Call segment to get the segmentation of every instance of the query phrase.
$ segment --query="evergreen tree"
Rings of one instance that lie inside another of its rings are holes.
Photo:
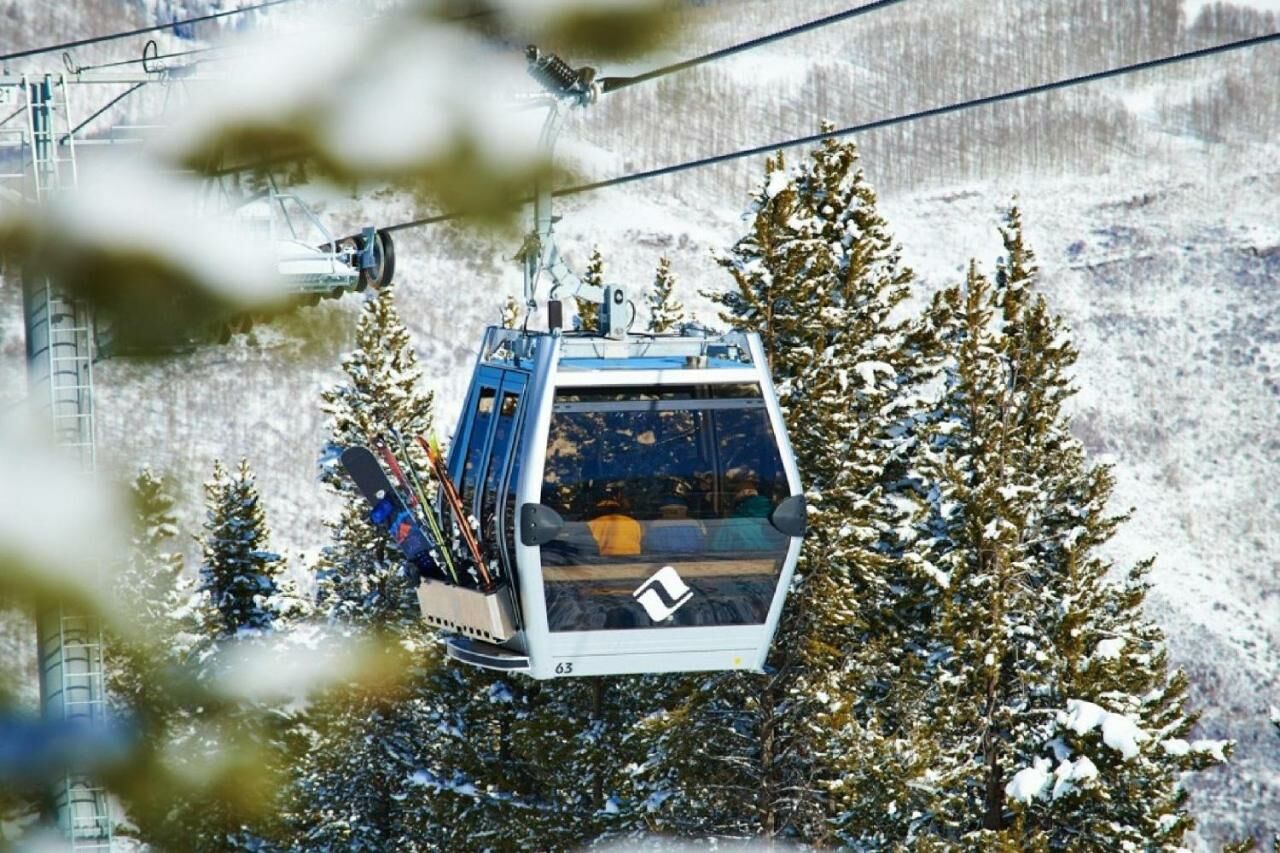
[[[322,393],[322,409],[331,419],[330,437],[320,453],[320,478],[344,496],[354,499],[359,494],[339,467],[338,458],[345,448],[356,445],[369,445],[373,438],[386,435],[388,430],[396,429],[407,438],[430,431],[434,396],[421,390],[422,374],[409,334],[395,307],[395,288],[381,288],[375,296],[364,303],[357,326],[353,350],[343,358],[342,366],[347,380]],[[410,457],[416,465],[425,462],[411,446]]]
[[[328,691],[313,702],[307,721],[312,732],[293,784],[290,820],[304,848],[326,850],[375,850],[413,847],[407,816],[420,807],[421,793],[410,782],[419,764],[420,742],[429,734],[427,673],[438,664],[433,638],[420,619],[414,590],[404,575],[402,558],[383,530],[370,523],[364,499],[335,464],[342,449],[394,431],[406,437],[431,432],[433,397],[421,389],[422,375],[408,333],[396,309],[393,288],[386,288],[364,304],[356,332],[354,350],[343,359],[345,382],[322,393],[322,407],[331,419],[331,435],[321,454],[322,478],[343,500],[337,519],[329,524],[333,539],[317,563],[317,616],[331,628],[354,637],[381,639],[389,666],[401,667],[401,677],[387,686],[343,685]],[[412,447],[406,459],[423,471],[426,462]]]
[[[128,635],[108,634],[108,693],[113,715],[134,727],[145,739],[140,747],[155,756],[192,743],[188,687],[182,673],[199,626],[194,616],[192,584],[182,576],[182,556],[168,549],[177,533],[174,503],[163,478],[144,468],[132,483],[133,526],[127,561],[122,565],[115,593],[122,611],[134,614]],[[165,789],[163,806],[151,806],[155,794],[141,786],[120,792],[128,808],[129,836],[144,843],[172,846],[180,835],[201,826],[188,820],[191,801]]]
[[[397,648],[412,649],[397,685],[376,690],[346,685],[314,701],[308,722],[314,732],[299,771],[290,812],[302,845],[312,849],[403,849],[429,845],[449,850],[563,848],[587,842],[616,823],[617,803],[628,763],[619,759],[624,709],[633,713],[638,703],[625,691],[602,690],[606,681],[565,680],[543,685],[444,661],[431,632],[421,623],[413,589],[404,581],[400,556],[383,531],[367,523],[367,506],[348,484],[326,466],[326,478],[343,495],[343,509],[317,570],[319,610],[339,630],[377,633]],[[323,460],[335,459],[339,448],[394,429],[405,435],[429,431],[432,399],[418,390],[422,376],[390,295],[382,294],[364,310],[357,332],[356,348],[344,361],[346,381],[323,396],[334,427]]]
[[[575,297],[575,301],[582,328],[586,330],[598,330],[600,305],[595,299]],[[593,250],[586,272],[582,277],[582,281],[587,284],[603,287],[605,283],[604,260],[598,245]]]
[[[653,286],[647,296],[650,315],[648,331],[658,334],[668,332],[684,322],[684,306],[674,299],[673,293],[676,281],[674,275],[671,271],[669,258],[663,256],[659,260]]]
[[[195,638],[194,586],[183,574],[183,557],[173,549],[178,532],[173,510],[175,502],[163,477],[144,467],[131,486],[134,520],[128,560],[121,571],[117,593],[122,599],[122,609],[132,615],[133,631],[129,637],[110,636],[109,690],[118,716],[144,716],[156,721],[177,711],[176,699],[164,691],[167,681],[155,677],[156,670],[180,665]]]
[[[575,849],[604,835],[624,833],[629,827],[629,768],[640,761],[642,744],[626,737],[649,704],[636,678],[559,679],[551,682],[533,682],[455,666],[437,671],[434,737],[429,740],[433,755],[416,777],[422,787],[419,837],[431,837],[444,850],[478,850]]]
[[[200,592],[205,596],[205,640],[220,641],[242,635],[269,631],[280,614],[280,605],[276,597],[280,590],[277,580],[284,566],[280,556],[266,549],[269,533],[254,476],[246,459],[242,459],[235,473],[230,474],[220,462],[215,462],[212,479],[205,484],[206,506],[205,534],[201,542],[204,559],[200,574]]]
[[[122,585],[131,597],[130,611],[149,626],[164,626],[190,603],[191,585],[183,577],[184,562],[181,553],[173,549],[178,532],[177,521],[174,511],[175,499],[170,492],[164,477],[144,467],[132,483],[131,496],[134,509],[134,525],[129,560]],[[177,631],[158,628],[168,637]]]
[[[316,732],[303,762],[291,810],[305,846],[318,849],[382,849],[430,845],[449,850],[562,848],[584,843],[614,825],[628,761],[620,760],[621,738],[642,706],[617,680],[565,680],[542,684],[447,662],[419,615],[413,589],[403,579],[400,556],[383,531],[367,523],[367,507],[351,486],[326,464],[326,478],[343,496],[343,507],[317,571],[319,611],[340,630],[375,632],[412,652],[398,685],[378,691],[345,686],[315,701],[308,721]],[[421,372],[388,292],[367,304],[357,330],[355,350],[343,360],[347,380],[324,394],[324,406],[334,426],[322,459],[335,459],[338,449],[394,428],[404,436],[430,431],[431,397],[420,390]]]
[[[919,465],[927,486],[912,557],[915,566],[936,580],[942,594],[934,612],[929,689],[917,708],[939,750],[915,781],[932,795],[915,822],[916,837],[983,847],[1120,849],[1128,847],[1176,847],[1191,825],[1179,779],[1183,772],[1210,764],[1226,744],[1188,744],[1183,738],[1196,719],[1186,711],[1186,677],[1168,670],[1161,631],[1141,614],[1148,564],[1136,566],[1123,584],[1106,581],[1112,566],[1096,553],[1123,520],[1105,511],[1114,484],[1108,468],[1087,465],[1080,443],[1070,435],[1063,405],[1074,391],[1068,378],[1076,356],[1063,326],[1034,291],[1037,270],[1015,207],[1002,231],[1006,253],[993,286],[971,263],[964,287],[948,289],[935,299],[928,318],[945,350],[943,392],[930,415]]]
[[[885,533],[897,511],[890,491],[896,487],[894,427],[907,415],[903,402],[918,361],[906,326],[891,317],[912,281],[861,171],[853,145],[831,142],[820,146],[802,167],[789,174],[780,156],[767,162],[765,179],[752,202],[753,228],[721,261],[738,286],[724,294],[707,294],[724,306],[723,322],[759,331],[767,348],[810,504],[810,530],[764,677],[730,673],[697,680],[665,716],[654,719],[655,745],[646,769],[659,828],[688,833],[787,835],[818,843],[830,842],[829,794],[845,772],[840,760],[856,745],[840,735],[858,715],[867,716],[861,697],[868,669],[881,666],[872,653],[883,647],[870,642],[886,582]],[[701,792],[737,792],[718,802]],[[747,806],[726,809],[735,799]]]
[[[746,214],[752,217],[751,232],[739,240],[727,254],[717,257],[717,262],[732,276],[735,287],[726,291],[703,291],[703,296],[723,307],[719,319],[730,326],[749,329],[759,333],[780,393],[785,394],[790,390],[789,380],[799,372],[809,359],[803,353],[812,323],[801,311],[806,297],[800,284],[804,279],[806,260],[794,247],[798,236],[790,217],[799,212],[797,187],[787,171],[783,154],[766,159],[764,180],[753,197]]]
[[[171,743],[191,743],[191,715],[181,676],[199,631],[193,582],[183,576],[182,554],[171,550],[178,533],[173,507],[175,502],[164,479],[145,467],[132,483],[133,529],[127,562],[122,568],[116,592],[123,610],[132,614],[132,631],[126,636],[108,635],[108,689],[114,715],[146,733],[145,748],[161,755]],[[140,840],[163,844],[173,839],[168,834],[178,822],[168,809],[155,810],[142,804],[150,798],[136,793],[129,798],[131,834]]]
[[[172,651],[186,675],[176,681],[188,690],[174,703],[164,729],[166,743],[150,745],[173,757],[166,764],[192,787],[172,798],[131,797],[131,815],[139,840],[166,849],[189,849],[198,851],[255,850],[288,843],[279,817],[278,788],[292,745],[294,718],[277,706],[225,697],[224,682],[231,659],[272,652],[266,641],[282,626],[282,559],[267,549],[269,532],[252,471],[245,459],[231,473],[218,461],[205,488],[206,505],[195,637]],[[145,511],[134,553],[153,553],[170,533],[163,485],[145,474],[137,483]],[[162,574],[161,589],[171,581]]]
[[[375,438],[387,438],[393,431],[403,437],[407,446],[395,449],[417,470],[426,471],[426,459],[413,437],[431,433],[434,402],[432,393],[422,391],[422,372],[408,332],[396,308],[393,288],[384,288],[364,304],[356,331],[354,349],[342,359],[345,382],[322,392],[321,408],[330,418],[330,435],[320,453],[320,477],[343,500],[339,519],[329,524],[334,541],[322,554],[315,569],[317,607],[324,620],[340,626],[396,633],[411,630],[419,621],[414,589],[404,580],[401,556],[382,530],[368,522],[368,505],[338,463],[342,451],[351,446],[370,445]]]
[[[791,669],[780,673],[776,668],[768,675],[728,673],[688,677],[676,686],[669,709],[647,720],[640,733],[647,741],[648,758],[637,777],[637,793],[633,800],[646,824],[660,832],[692,836],[719,835],[734,837],[794,834],[794,808],[784,809],[776,793],[789,790],[795,802],[810,802],[813,791],[804,768],[789,761],[798,751],[778,748],[779,713],[787,694]],[[728,254],[717,259],[735,280],[736,289],[702,294],[725,307],[720,319],[729,325],[759,331],[769,356],[781,395],[788,395],[792,378],[800,373],[806,361],[797,351],[810,332],[799,307],[806,298],[802,275],[807,261],[794,249],[798,236],[793,222],[800,211],[797,185],[779,156],[767,160],[764,179],[748,211],[754,215],[752,229]],[[792,600],[784,612],[790,620]]]

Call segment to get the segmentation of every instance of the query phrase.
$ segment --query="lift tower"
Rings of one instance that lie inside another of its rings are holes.
[[[94,476],[96,465],[93,395],[93,328],[90,307],[35,270],[23,274],[24,314],[30,397],[34,408],[46,415],[55,445],[67,454],[86,478]],[[73,191],[78,183],[73,122],[69,113],[68,88],[62,75],[0,79],[0,88],[17,107],[9,116],[22,118],[25,126],[10,131],[8,148],[20,166],[20,172],[8,172],[4,178],[20,181],[18,191],[7,195],[18,204],[45,204],[61,193]],[[102,626],[98,618],[57,604],[37,614],[40,691],[43,715],[49,723],[103,724],[106,712],[105,677]],[[53,792],[53,814],[72,850],[110,850],[113,830],[107,792],[80,768],[69,766]]]

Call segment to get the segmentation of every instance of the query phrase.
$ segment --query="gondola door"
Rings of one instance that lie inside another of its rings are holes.
[[[518,471],[519,462],[517,449],[523,397],[526,383],[524,374],[505,370],[496,394],[491,433],[485,453],[483,476],[478,482],[474,511],[480,526],[480,534],[486,559],[497,576],[508,579],[514,577],[514,567],[506,542],[508,503],[506,496],[513,469]]]
[[[464,521],[475,527],[486,562],[495,579],[504,580],[513,577],[510,555],[503,542],[505,489],[515,460],[516,442],[526,377],[522,372],[483,367],[478,373],[468,398],[464,419],[457,434],[449,468],[470,518]]]

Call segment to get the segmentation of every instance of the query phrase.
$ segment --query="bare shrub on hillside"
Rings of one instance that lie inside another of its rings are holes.
[[[1172,52],[1185,41],[1181,0],[1135,4],[1118,0],[1053,0],[1035,4],[998,0],[922,7],[905,4],[801,36],[804,53],[815,59],[794,75],[782,50],[772,65],[768,47],[748,65],[734,61],[684,71],[602,103],[581,131],[605,150],[624,153],[626,171],[642,169],[814,132],[823,118],[845,126],[1085,73]],[[859,140],[878,187],[895,191],[928,182],[966,180],[1016,169],[1093,173],[1116,152],[1137,152],[1136,120],[1116,95],[1152,81],[1148,78],[1057,94],[868,134]],[[687,49],[701,50],[835,11],[839,4],[806,4],[804,11],[779,22],[777,4],[749,3],[711,4],[695,17],[707,23],[702,32],[684,39]],[[655,186],[654,190],[726,200],[740,197],[754,174],[754,164],[744,163],[686,175]]]
[[[1161,123],[1178,128],[1211,142],[1270,141],[1280,117],[1280,93],[1273,84],[1280,69],[1280,54],[1273,49],[1253,52],[1239,56],[1231,66],[1208,84],[1203,83],[1191,90],[1190,98],[1176,99],[1177,92],[1168,94],[1160,106]]]
[[[1225,40],[1259,35],[1275,31],[1277,24],[1276,13],[1227,2],[1215,2],[1202,8],[1189,28],[1188,37],[1198,46],[1212,44]]]

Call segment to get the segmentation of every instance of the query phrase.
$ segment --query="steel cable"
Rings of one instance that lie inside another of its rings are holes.
[[[1086,84],[1160,67],[1194,60],[1280,41],[1280,31],[1140,62],[1021,88],[826,131],[736,150],[693,160],[554,190],[553,196],[562,197],[664,176],[753,156],[917,121]],[[456,219],[464,214],[454,212],[441,214],[388,226],[383,230],[394,231]],[[520,199],[521,204],[531,203],[532,197]]]

